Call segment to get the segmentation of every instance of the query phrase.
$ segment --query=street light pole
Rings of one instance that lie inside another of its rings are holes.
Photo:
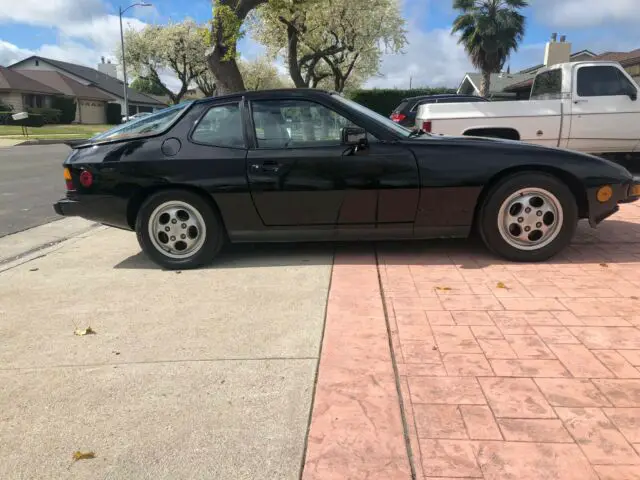
[[[130,5],[126,8],[119,7],[120,37],[121,37],[122,64],[124,85],[124,115],[127,120],[129,116],[128,99],[128,86],[126,66],[124,36],[123,32],[122,15],[129,9],[137,6],[146,7],[152,6],[152,3],[143,2],[135,3]]]
[[[122,7],[119,7],[120,31],[121,40],[122,58],[122,62],[124,85],[124,117],[128,120],[129,115],[128,104],[128,88],[126,67],[125,52],[124,37],[123,33],[122,16],[123,12]]]

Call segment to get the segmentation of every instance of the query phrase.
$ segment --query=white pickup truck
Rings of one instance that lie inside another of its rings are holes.
[[[640,102],[638,98],[638,86],[623,68],[617,62],[592,61],[557,64],[541,70],[535,77],[532,87],[530,100],[441,104],[427,104],[420,106],[416,118],[416,126],[434,134],[479,136],[518,140],[530,143],[563,148],[599,155],[624,163],[640,157]]]

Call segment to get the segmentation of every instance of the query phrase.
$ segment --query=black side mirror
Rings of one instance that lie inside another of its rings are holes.
[[[638,97],[638,94],[636,89],[632,88],[630,88],[628,94],[629,98],[633,101],[636,101]]]
[[[342,144],[351,146],[360,147],[364,147],[368,144],[366,130],[362,128],[358,127],[343,127],[341,133]]]

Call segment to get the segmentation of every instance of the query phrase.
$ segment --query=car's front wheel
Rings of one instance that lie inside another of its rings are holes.
[[[575,232],[578,218],[578,211],[575,198],[568,186],[555,177],[544,173],[522,172],[506,178],[493,187],[485,199],[480,211],[478,226],[481,237],[489,249],[498,255],[512,261],[527,262],[543,261],[552,257],[568,246]]]
[[[223,246],[225,239],[222,223],[216,211],[205,199],[196,193],[184,190],[165,190],[153,194],[144,201],[138,213],[136,223],[136,234],[141,247],[151,260],[165,269],[185,269],[196,268],[211,262]]]

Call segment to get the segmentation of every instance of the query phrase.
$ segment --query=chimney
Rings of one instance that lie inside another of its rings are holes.
[[[117,74],[116,65],[112,64],[109,60],[106,64],[104,59],[106,58],[102,57],[102,63],[98,63],[98,68],[97,70],[102,73],[108,75],[112,77],[117,78]]]
[[[557,33],[553,33],[551,36],[551,40],[546,44],[544,58],[544,65],[549,66],[570,61],[571,51],[571,43],[566,42],[566,35],[562,35],[560,38],[560,42],[557,42]]]

